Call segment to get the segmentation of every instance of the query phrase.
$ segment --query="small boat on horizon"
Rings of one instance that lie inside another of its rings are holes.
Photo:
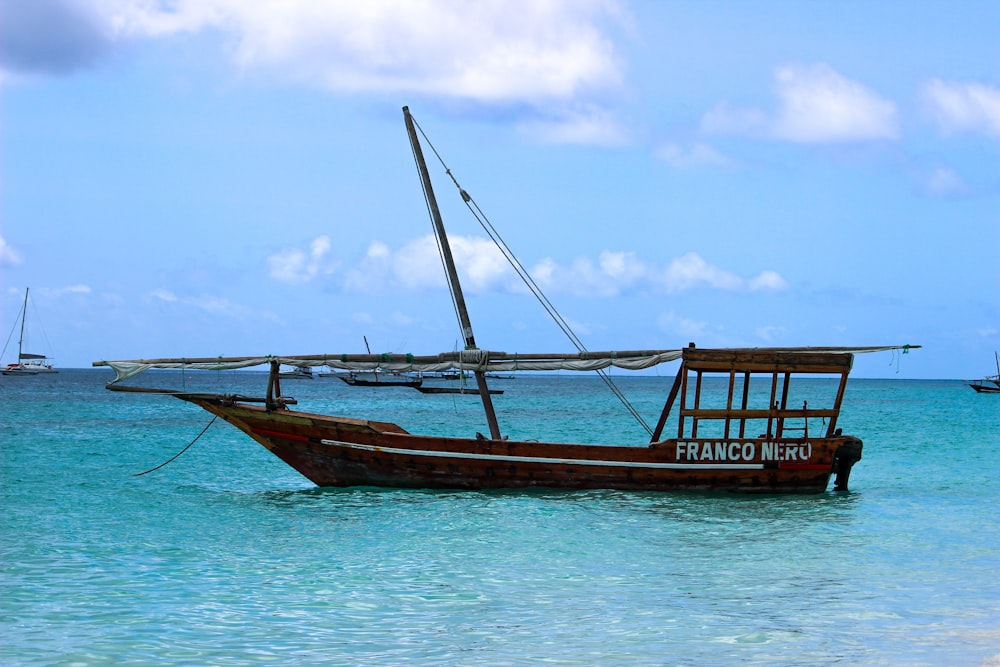
[[[280,371],[280,377],[283,379],[313,379],[314,375],[310,366],[295,366],[288,370],[284,370]]]
[[[49,362],[46,355],[23,352],[25,337],[25,325],[27,317],[28,299],[30,288],[26,288],[24,300],[20,316],[20,333],[18,341],[18,354],[17,361],[6,365],[0,372],[5,376],[32,376],[42,374],[59,373]]]
[[[980,379],[967,381],[967,384],[978,393],[1000,393],[1000,353],[995,352],[995,358],[997,366],[997,374],[993,375],[988,375]]]
[[[334,377],[341,380],[350,386],[363,387],[394,387],[419,388],[422,384],[423,380],[420,376],[407,373],[393,372],[382,369],[377,369],[369,372],[361,371],[351,371],[347,373],[334,373],[326,374],[325,377]]]
[[[321,377],[336,378],[351,386],[358,387],[393,387],[418,388],[422,385],[423,379],[421,374],[414,374],[384,369],[380,366],[376,366],[357,369],[348,368],[349,373],[338,373],[332,368],[330,373],[321,374]],[[373,357],[367,336],[363,336],[364,343],[369,356]],[[377,355],[386,358],[392,355]]]

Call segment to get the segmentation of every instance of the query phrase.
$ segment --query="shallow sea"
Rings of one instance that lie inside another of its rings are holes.
[[[0,377],[0,664],[12,666],[171,665],[1000,665],[1000,473],[1000,395],[978,395],[959,381],[851,380],[839,426],[865,440],[864,458],[853,470],[850,492],[788,497],[675,493],[519,491],[483,492],[317,488],[228,424],[216,423],[180,458],[152,473],[135,477],[180,452],[210,421],[206,412],[171,398],[106,392],[110,371],[89,368],[30,378]],[[642,443],[644,434],[596,378],[563,375],[498,380],[505,393],[494,398],[502,425],[513,437]],[[355,389],[333,379],[284,382],[300,409],[395,421],[409,430],[457,434],[486,430],[476,396],[425,396],[410,389]],[[647,420],[654,422],[672,378],[644,377],[618,380]],[[244,372],[214,375],[208,382],[228,391],[263,394],[264,375]]]

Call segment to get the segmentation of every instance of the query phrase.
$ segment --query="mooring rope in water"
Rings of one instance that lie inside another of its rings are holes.
[[[216,415],[196,437],[185,447],[179,452],[171,458],[157,466],[148,470],[132,475],[135,476],[141,476],[150,473],[159,469],[174,461],[187,451],[209,429],[219,416]]]

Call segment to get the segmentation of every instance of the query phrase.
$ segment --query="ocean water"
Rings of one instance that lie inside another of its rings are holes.
[[[864,458],[853,470],[850,492],[806,496],[745,496],[678,493],[517,491],[483,492],[317,488],[229,425],[217,422],[178,459],[149,474],[135,476],[168,460],[196,438],[211,416],[173,398],[107,392],[108,370],[87,369],[34,378],[0,378],[0,664],[8,666],[180,665],[1000,665],[1000,474],[1000,395],[978,395],[958,381],[851,380],[839,426],[865,440]],[[503,428],[512,436],[643,442],[643,435],[598,379],[563,375],[497,381],[505,393],[494,398]],[[486,429],[476,396],[424,396],[412,390],[351,388],[334,379],[285,382],[299,409],[391,420],[411,430],[457,434]],[[621,378],[620,385],[648,420],[654,423],[672,378]],[[262,394],[264,375],[243,372],[196,378],[151,375],[157,380]]]

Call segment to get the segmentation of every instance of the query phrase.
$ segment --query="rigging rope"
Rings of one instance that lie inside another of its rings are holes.
[[[171,458],[157,466],[148,470],[132,475],[134,476],[141,476],[157,470],[167,465],[177,459],[189,449],[209,429],[216,420],[218,416],[214,416],[213,418],[199,434],[185,447],[179,452]]]
[[[461,331],[461,318],[457,300],[456,299],[454,287],[451,282],[451,278],[450,273],[447,269],[444,252],[437,228],[433,222],[433,215],[430,197],[422,178],[421,180],[421,186],[424,197],[428,215],[432,222],[431,224],[440,260],[455,314],[463,341],[465,340],[465,332]],[[415,148],[413,154],[415,165],[420,174],[419,162]],[[414,118],[413,119],[416,126],[424,134]]]
[[[504,256],[517,274],[553,320],[579,352],[588,352],[582,341],[576,334],[569,324],[558,311],[500,235],[483,211],[468,193],[461,186],[415,118],[414,123],[424,140],[453,182],[470,212]],[[597,373],[612,392],[642,427],[652,436],[653,431],[620,389],[614,382],[607,370],[599,369]]]

